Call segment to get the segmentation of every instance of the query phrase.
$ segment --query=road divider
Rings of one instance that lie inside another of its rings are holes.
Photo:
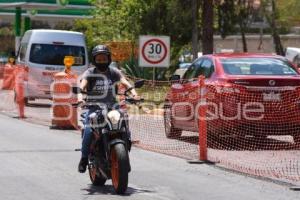
[[[15,67],[9,67],[5,66],[4,68],[3,75],[3,80],[2,89],[5,90],[13,90],[13,89],[15,85],[14,80],[15,82]]]

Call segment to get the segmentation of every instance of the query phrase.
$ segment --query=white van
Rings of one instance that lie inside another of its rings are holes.
[[[65,56],[75,56],[75,63],[71,70],[80,75],[87,69],[89,64],[88,59],[88,54],[85,41],[85,38],[83,34],[78,32],[54,30],[29,30],[23,36],[18,53],[17,64],[22,65],[28,68],[28,79],[25,83],[24,88],[25,102],[27,105],[28,100],[43,99],[51,99],[50,88],[51,83],[53,80],[53,75],[56,73],[64,70],[64,66],[63,61]]]
[[[300,48],[291,47],[287,47],[286,49],[285,56],[289,61],[293,63],[298,67],[300,67]]]

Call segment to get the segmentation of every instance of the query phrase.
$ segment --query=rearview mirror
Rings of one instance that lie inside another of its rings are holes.
[[[172,77],[168,80],[173,81],[179,81],[181,79],[180,75],[172,75]]]
[[[135,82],[134,85],[135,88],[141,88],[144,84],[145,81],[143,80],[139,80]]]
[[[72,91],[74,94],[78,94],[81,93],[81,89],[78,87],[72,87]]]

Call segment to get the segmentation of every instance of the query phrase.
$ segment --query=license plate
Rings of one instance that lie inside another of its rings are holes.
[[[50,86],[46,85],[38,85],[38,88],[43,91],[50,91]]]
[[[266,101],[281,101],[281,97],[280,93],[276,93],[273,92],[269,93],[263,93],[263,100]]]

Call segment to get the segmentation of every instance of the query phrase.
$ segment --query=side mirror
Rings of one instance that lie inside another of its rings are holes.
[[[180,75],[172,75],[172,77],[168,80],[173,81],[179,81],[181,79]]]
[[[134,83],[134,88],[140,88],[144,85],[145,81],[143,80],[139,80]]]
[[[78,94],[81,93],[81,89],[78,87],[72,87],[72,91],[74,94]]]

